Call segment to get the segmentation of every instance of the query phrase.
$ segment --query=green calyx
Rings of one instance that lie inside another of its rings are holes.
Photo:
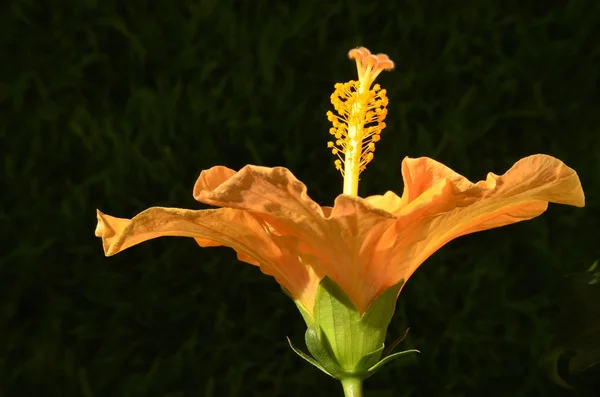
[[[326,277],[321,281],[317,293],[312,317],[299,304],[298,306],[308,326],[305,336],[305,340],[310,356],[290,344],[291,348],[301,357],[334,378],[341,380],[348,379],[367,379],[385,364],[397,358],[409,355],[419,350],[409,350],[382,356],[387,329],[394,312],[397,297],[403,281],[383,291],[371,304],[362,316],[343,290],[329,278]],[[396,341],[391,347],[392,349],[400,341]]]

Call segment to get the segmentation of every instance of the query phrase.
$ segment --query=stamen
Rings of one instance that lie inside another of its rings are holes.
[[[356,61],[359,80],[336,84],[334,92],[331,96],[331,102],[337,114],[327,111],[327,117],[333,126],[329,131],[336,140],[328,142],[328,146],[338,158],[334,164],[344,177],[344,194],[357,195],[358,175],[365,169],[367,164],[373,159],[375,147],[374,143],[379,141],[381,132],[386,125],[383,121],[387,114],[388,99],[386,95],[386,90],[381,88],[378,83],[371,87],[376,77],[384,70],[392,69],[394,65],[387,55],[383,54],[372,55],[367,48],[361,47],[350,51],[348,56]],[[339,152],[344,154],[343,159]]]

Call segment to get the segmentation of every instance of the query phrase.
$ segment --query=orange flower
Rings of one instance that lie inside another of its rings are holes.
[[[486,180],[473,183],[444,165],[428,158],[405,158],[402,164],[404,190],[401,197],[389,191],[383,195],[364,198],[356,196],[358,175],[370,160],[384,123],[387,101],[384,90],[371,85],[379,71],[393,67],[393,63],[384,55],[371,55],[364,47],[349,52],[357,62],[360,80],[337,86],[332,101],[340,116],[328,115],[335,125],[331,132],[337,140],[329,145],[344,154],[345,168],[341,167],[341,156],[337,165],[344,175],[344,194],[337,196],[333,207],[321,206],[308,196],[306,186],[284,167],[271,168],[249,165],[236,172],[226,167],[218,166],[202,172],[194,187],[193,194],[198,201],[223,208],[203,210],[152,207],[129,219],[117,218],[98,212],[97,236],[102,238],[105,255],[110,256],[144,241],[163,236],[182,236],[194,238],[200,246],[228,246],[236,251],[240,260],[260,267],[263,272],[274,277],[311,316],[320,279],[327,276],[339,285],[362,314],[381,292],[402,280],[406,281],[423,261],[442,246],[456,237],[533,218],[543,213],[550,202],[583,207],[584,195],[576,172],[557,159],[546,155],[535,155],[520,160],[502,176],[489,173]]]
[[[584,206],[584,195],[576,172],[555,158],[544,155],[534,155],[521,160],[502,176],[490,173],[485,181],[473,183],[445,166],[429,158],[405,159],[402,165],[404,191],[401,198],[389,191],[383,195],[364,198],[342,194],[336,198],[333,208],[318,205],[306,194],[306,186],[287,169],[280,167],[270,168],[248,165],[238,172],[219,166],[202,172],[194,188],[194,196],[198,201],[225,208],[193,211],[183,209],[154,207],[142,212],[130,220],[109,216],[98,211],[97,237],[102,237],[105,254],[110,256],[141,242],[161,236],[191,236],[202,246],[228,246],[236,250],[240,260],[260,267],[263,272],[273,276],[311,314],[318,282],[325,274],[340,285],[361,312],[365,311],[369,304],[379,293],[403,279],[407,280],[420,264],[443,245],[456,237],[533,218],[544,212],[549,202],[579,206]]]

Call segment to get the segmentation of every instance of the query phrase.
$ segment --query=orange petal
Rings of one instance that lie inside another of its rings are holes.
[[[236,173],[224,167],[214,167],[208,170],[202,171],[194,187],[194,198],[199,201],[211,205],[249,210],[261,213],[266,213],[288,219],[296,218],[302,221],[302,217],[318,215],[323,216],[320,206],[307,196],[307,187],[301,182],[287,169],[283,167],[267,167],[248,165]]]
[[[237,173],[228,178],[222,178],[219,185],[210,185],[205,181],[219,179],[212,177],[213,170],[203,171],[194,189],[195,198],[204,203],[250,211],[257,217],[264,221],[273,232],[281,236],[295,237],[300,243],[300,250],[306,257],[305,262],[313,268],[318,275],[326,274],[341,286],[359,310],[363,311],[375,296],[370,292],[378,288],[370,283],[370,276],[365,273],[365,257],[370,257],[369,246],[364,244],[375,234],[380,234],[395,221],[393,216],[360,198],[342,195],[337,198],[333,208],[320,206],[307,195],[306,186],[301,182],[287,169],[280,167],[271,168],[254,166],[246,166]]]
[[[313,254],[317,257],[322,259],[321,248],[328,243],[325,222],[325,215],[330,213],[331,209],[327,207],[321,207],[308,196],[306,186],[295,177],[288,169],[281,167],[273,168],[249,165],[244,167],[237,173],[223,172],[221,167],[214,167],[201,173],[194,187],[194,196],[197,201],[212,205],[250,211],[279,235],[297,237],[300,243],[300,250],[308,254]],[[310,264],[322,273],[320,262]]]
[[[550,202],[582,207],[584,203],[584,194],[576,172],[557,159],[546,155],[535,155],[520,160],[502,176],[489,173],[487,179],[474,184],[442,164],[427,158],[405,159],[403,163],[403,173],[405,188],[402,200],[407,204],[395,212],[398,218],[395,224],[382,235],[375,246],[372,266],[379,279],[375,284],[392,285],[401,279],[407,279],[424,260],[446,243],[459,236],[506,225],[533,218],[543,213]]]
[[[236,171],[224,166],[215,166],[207,170],[203,170],[200,175],[198,180],[194,188],[194,196],[196,196],[196,189],[200,188],[204,190],[213,190],[235,175]]]
[[[223,245],[235,249],[240,260],[259,266],[264,273],[271,275],[298,300],[311,313],[313,308],[315,292],[321,277],[317,276],[313,269],[300,261],[302,257],[298,249],[298,240],[272,235],[265,224],[248,212],[228,208],[196,211],[173,208],[153,207],[142,212],[131,219],[117,218],[97,211],[98,223],[95,234],[102,238],[105,255],[111,256],[136,244],[159,237],[168,236],[194,237],[201,246],[212,246]]]
[[[372,273],[373,269],[371,265],[375,247],[374,242],[388,229],[393,226],[396,220],[394,216],[369,204],[366,200],[355,196],[341,195],[336,198],[334,207],[331,215],[327,220],[326,242],[321,251],[325,254],[326,270],[327,274],[342,287],[360,312],[364,313],[375,297],[383,291],[376,276]]]
[[[364,198],[369,204],[377,208],[385,211],[391,213],[395,213],[405,205],[401,198],[391,191],[387,191],[384,195],[375,195]]]

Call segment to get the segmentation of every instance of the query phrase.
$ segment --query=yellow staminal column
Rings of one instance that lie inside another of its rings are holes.
[[[387,114],[387,108],[388,101],[385,90],[376,84],[371,87],[376,77],[384,70],[390,70],[395,66],[386,54],[371,54],[368,49],[361,47],[349,51],[349,57],[357,62],[358,80],[335,84],[335,92],[331,96],[331,100],[337,115],[330,111],[326,113],[329,121],[334,125],[329,132],[336,140],[328,142],[328,147],[332,149],[332,153],[338,157],[334,164],[344,178],[343,194],[357,195],[358,189],[359,174],[365,169],[367,164],[372,160],[376,142],[380,140],[380,134],[385,126],[384,120]]]

